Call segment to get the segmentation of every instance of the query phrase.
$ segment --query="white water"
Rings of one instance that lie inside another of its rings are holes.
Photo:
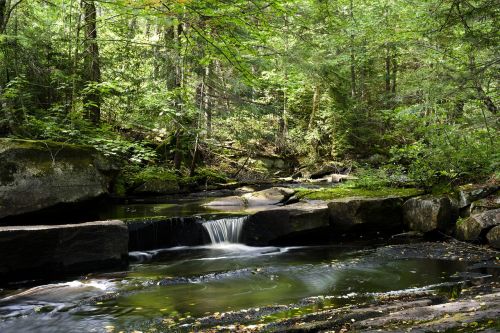
[[[202,225],[207,231],[210,237],[212,244],[216,244],[239,243],[240,238],[243,225],[247,218],[246,216],[242,217],[227,218],[216,220],[204,222]]]

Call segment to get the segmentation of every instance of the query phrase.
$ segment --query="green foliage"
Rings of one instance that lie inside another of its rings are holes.
[[[275,155],[311,163],[327,160],[375,161],[374,156],[390,156],[390,166],[381,161],[371,164],[384,170],[360,170],[357,188],[376,189],[409,181],[421,187],[431,188],[438,184],[453,184],[487,177],[499,171],[498,72],[498,37],[496,26],[497,11],[491,0],[465,1],[378,2],[365,0],[224,2],[218,1],[165,2],[153,0],[97,2],[97,45],[100,53],[93,61],[99,63],[100,77],[93,83],[88,80],[88,42],[83,34],[82,9],[77,1],[55,0],[50,2],[18,2],[0,37],[0,136],[50,140],[93,145],[105,154],[134,165],[164,165],[168,169],[180,160],[182,165],[178,171],[186,173],[194,158],[195,145],[201,147],[196,165],[232,165],[230,160],[254,154]],[[100,107],[100,124],[91,124],[84,119],[89,102]],[[215,175],[206,175],[202,169],[191,183],[222,181]],[[154,147],[160,143],[164,149],[154,153]]]
[[[355,188],[371,190],[376,190],[384,188],[389,186],[390,182],[389,177],[387,173],[384,169],[358,169],[356,172],[357,180],[352,181],[353,185],[351,185]]]

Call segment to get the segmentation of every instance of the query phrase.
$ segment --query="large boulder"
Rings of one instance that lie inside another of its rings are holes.
[[[233,206],[244,207],[258,207],[274,205],[285,201],[295,193],[295,190],[289,188],[279,187],[273,187],[271,188],[259,191],[246,193],[240,196],[232,196],[215,199],[203,205],[209,207],[221,207],[225,206],[229,207]]]
[[[451,231],[458,216],[458,210],[451,199],[445,196],[440,197],[428,196],[422,196],[409,199],[403,204],[403,221],[405,226],[410,230],[424,232],[438,231],[451,232]]]
[[[462,240],[475,241],[482,240],[483,237],[485,237],[487,232],[494,227],[500,225],[500,209],[494,209],[496,210],[491,210],[478,214],[473,215],[465,219],[461,220],[457,223],[457,237]]]
[[[79,224],[0,227],[0,281],[36,278],[54,278],[66,274],[89,272],[101,269],[122,268],[126,267],[128,258],[128,229],[122,221],[100,221]]]
[[[295,190],[289,188],[279,187],[274,187],[260,191],[249,193],[244,194],[242,197],[248,207],[265,206],[270,205],[274,205],[284,201],[295,193]]]
[[[339,233],[349,232],[358,233],[369,233],[373,232],[377,233],[386,233],[401,232],[402,228],[402,214],[401,209],[404,199],[400,197],[382,197],[380,198],[347,198],[334,200],[328,203],[330,221],[335,231]]]
[[[498,225],[494,227],[487,233],[486,238],[489,244],[493,247],[497,249],[500,249],[500,225]]]
[[[326,203],[321,202],[315,203],[299,203],[262,211],[256,213],[250,216],[243,226],[242,235],[244,244],[260,246],[280,243],[285,245],[287,238],[291,240],[295,236],[300,237],[302,233],[329,227],[329,222],[328,209]]]
[[[61,203],[73,203],[80,202],[97,197],[108,192],[109,184],[117,168],[91,147],[41,141],[0,139],[0,219],[9,216],[35,211]]]

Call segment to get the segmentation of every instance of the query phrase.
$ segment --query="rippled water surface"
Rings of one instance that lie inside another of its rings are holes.
[[[88,276],[82,279],[38,286],[30,289],[10,289],[0,291],[0,332],[113,332],[138,330],[146,332],[159,325],[167,324],[174,328],[187,329],[185,324],[193,323],[198,318],[214,313],[277,304],[291,304],[307,297],[319,295],[339,296],[339,303],[353,302],[376,293],[424,287],[455,280],[454,274],[465,269],[461,262],[424,259],[395,259],[382,255],[374,249],[342,247],[296,247],[286,248],[268,247],[258,248],[237,244],[222,244],[131,253],[134,262],[128,271]]]

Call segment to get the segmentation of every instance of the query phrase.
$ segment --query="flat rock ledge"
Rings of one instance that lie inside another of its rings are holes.
[[[76,274],[105,269],[120,269],[126,267],[128,263],[128,245],[129,233],[127,227],[122,221],[114,220],[110,221],[100,221],[77,224],[0,227],[0,283],[8,281],[33,279],[56,278],[68,274]]]

